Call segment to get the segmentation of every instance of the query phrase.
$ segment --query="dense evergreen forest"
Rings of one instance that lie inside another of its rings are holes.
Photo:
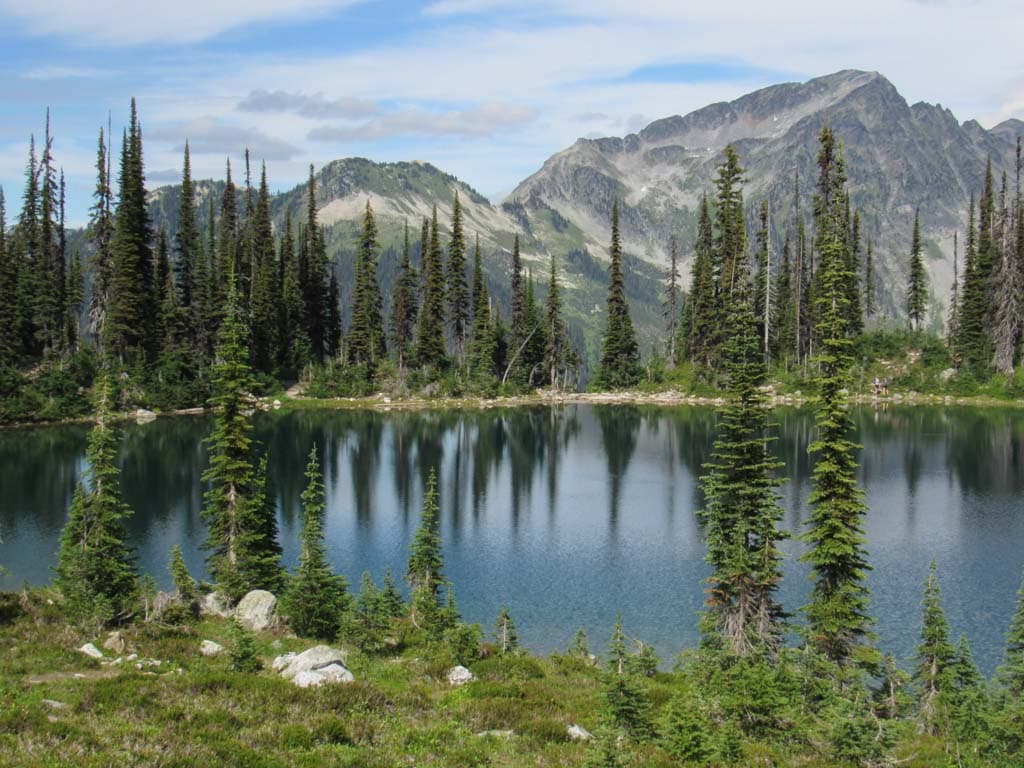
[[[367,573],[356,596],[327,560],[324,544],[325,493],[316,445],[308,455],[299,564],[294,574],[283,568],[273,493],[268,488],[265,451],[252,439],[252,394],[308,370],[313,386],[338,389],[390,380],[433,382],[449,376],[480,392],[507,386],[565,386],[576,364],[564,332],[554,260],[544,302],[523,272],[518,246],[511,251],[511,314],[503,319],[488,299],[476,243],[470,260],[456,200],[446,259],[437,218],[422,223],[418,265],[407,237],[397,289],[387,303],[377,287],[375,216],[367,205],[358,250],[351,325],[342,334],[337,285],[325,260],[312,182],[306,220],[275,237],[270,225],[266,176],[239,192],[229,179],[219,209],[202,216],[186,201],[177,233],[150,232],[146,214],[141,131],[134,108],[122,145],[118,204],[113,205],[107,140],[100,136],[92,226],[97,255],[87,268],[65,254],[62,188],[46,138],[41,156],[31,151],[22,215],[2,243],[5,385],[9,403],[46,375],[91,391],[95,422],[88,445],[88,469],[71,502],[52,593],[60,618],[51,617],[28,595],[5,602],[4,621],[22,629],[64,621],[81,637],[111,628],[154,634],[187,632],[205,605],[235,606],[254,589],[279,594],[281,615],[296,636],[352,646],[370,671],[362,688],[364,716],[341,707],[343,728],[399,708],[400,690],[418,690],[419,705],[400,699],[409,722],[441,717],[476,696],[481,702],[473,717],[501,728],[514,718],[507,702],[550,673],[570,688],[590,689],[598,708],[593,737],[546,763],[543,745],[568,741],[564,730],[532,731],[538,764],[625,765],[1020,765],[1024,757],[1024,586],[1008,631],[1004,663],[993,680],[983,680],[972,660],[968,638],[952,639],[934,566],[923,588],[920,643],[910,675],[875,642],[863,515],[848,399],[858,338],[874,312],[870,242],[862,259],[858,213],[851,209],[841,142],[827,126],[821,130],[810,234],[798,219],[774,271],[764,206],[752,254],[744,215],[741,158],[729,148],[701,213],[691,291],[683,296],[673,264],[666,297],[667,355],[675,366],[690,360],[714,372],[729,394],[702,482],[704,504],[699,513],[711,573],[700,618],[702,641],[665,672],[649,647],[614,625],[603,663],[590,655],[584,633],[555,660],[531,660],[519,646],[514,619],[502,608],[490,643],[479,626],[463,623],[444,567],[439,488],[431,475],[401,588],[388,573],[381,589]],[[132,513],[119,495],[115,409],[146,396],[171,404],[208,402],[214,411],[204,503],[210,583],[198,583],[172,549],[173,594],[157,595],[126,544],[124,521]],[[1020,187],[997,189],[990,173],[968,223],[963,277],[951,306],[949,349],[963,376],[1013,368],[1021,341],[1019,305],[1024,233]],[[777,466],[766,447],[772,432],[765,383],[776,362],[804,369],[814,384],[818,428],[808,524],[801,533],[812,586],[806,606],[783,605]],[[606,327],[594,380],[599,388],[635,387],[645,374],[624,293],[617,206],[613,212]],[[257,636],[235,621],[230,632],[230,685],[263,667]],[[469,665],[484,678],[441,706],[421,689],[454,665]],[[387,764],[403,747],[353,730],[340,740],[366,750],[354,764]],[[924,311],[920,242],[915,226],[907,298],[909,321],[919,329]],[[455,733],[420,748],[424,764],[481,765],[470,748],[458,758],[444,752],[463,737]],[[397,656],[432,666],[400,689],[372,659]],[[16,705],[0,714],[24,736],[37,727]],[[88,330],[80,326],[85,273],[92,275]],[[269,687],[251,704],[268,707]],[[186,150],[183,180],[191,184]]]
[[[0,422],[80,417],[90,410],[86,393],[104,365],[114,372],[113,410],[141,407],[159,410],[205,406],[212,393],[215,339],[226,311],[227,275],[234,274],[257,396],[299,381],[309,396],[329,397],[371,394],[477,396],[524,393],[536,389],[667,387],[717,389],[725,384],[723,348],[731,304],[743,279],[750,283],[759,341],[773,384],[813,388],[823,331],[816,298],[823,290],[821,204],[840,197],[842,246],[847,262],[847,336],[854,341],[860,380],[889,371],[871,365],[882,358],[914,352],[920,371],[899,381],[903,387],[958,394],[989,393],[1018,396],[1024,389],[1018,376],[1024,304],[1024,239],[1018,146],[1015,179],[994,179],[990,164],[965,224],[963,264],[957,255],[944,339],[921,330],[936,326],[917,217],[911,242],[907,242],[906,331],[893,331],[895,319],[879,317],[873,242],[861,239],[861,214],[848,199],[840,138],[826,131],[823,150],[838,166],[830,189],[817,191],[808,207],[794,178],[792,220],[784,233],[771,231],[769,201],[762,201],[754,226],[744,220],[742,159],[727,147],[713,189],[700,205],[688,291],[678,270],[683,244],[673,237],[664,298],[664,339],[642,359],[630,316],[616,208],[613,215],[605,331],[596,360],[588,360],[563,313],[557,259],[551,255],[549,274],[538,281],[523,266],[517,240],[510,253],[486,254],[465,229],[457,192],[449,221],[406,222],[404,244],[390,296],[381,290],[377,223],[368,201],[355,248],[351,285],[342,290],[317,217],[317,189],[311,166],[305,213],[274,229],[265,164],[255,185],[247,152],[242,186],[234,183],[229,162],[219,198],[199,208],[185,144],[180,201],[172,232],[153,227],[148,209],[141,124],[133,101],[119,154],[115,185],[113,137],[99,130],[92,212],[85,234],[88,257],[70,246],[65,220],[66,194],[48,119],[40,148],[31,140],[20,210],[7,227],[5,197],[0,189]],[[482,262],[507,259],[507,285],[488,286]],[[495,292],[510,298],[503,307],[490,298]]]

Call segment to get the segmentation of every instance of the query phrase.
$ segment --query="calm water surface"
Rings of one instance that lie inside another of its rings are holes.
[[[316,442],[324,458],[329,509],[326,534],[333,564],[355,584],[366,569],[379,581],[387,567],[400,576],[430,467],[439,467],[447,576],[452,580],[464,618],[491,627],[501,605],[508,604],[526,646],[541,653],[566,646],[578,627],[585,626],[595,648],[603,644],[620,610],[628,634],[654,643],[666,660],[694,641],[706,570],[702,537],[693,512],[701,505],[696,481],[715,435],[716,417],[709,409],[576,405],[476,412],[377,413],[332,411],[261,415],[257,420],[257,437],[268,447],[287,564],[295,564],[300,523],[299,504],[306,455]],[[881,645],[909,665],[918,634],[921,585],[932,557],[938,561],[945,603],[954,635],[966,633],[985,672],[996,667],[1024,565],[1024,412],[999,409],[936,409],[916,407],[856,411],[862,481],[870,508],[867,525],[873,612]],[[206,417],[181,417],[125,427],[122,456],[124,494],[136,513],[128,525],[143,569],[167,585],[167,550],[179,542],[195,575],[204,574],[200,477],[207,461],[202,441],[211,424]],[[65,426],[0,431],[0,561],[8,570],[0,588],[48,582],[70,495],[82,470],[87,427]],[[774,450],[785,463],[782,493],[786,528],[797,533],[806,521],[814,421],[808,411],[778,410]],[[809,588],[798,542],[789,541],[782,600],[796,614]]]

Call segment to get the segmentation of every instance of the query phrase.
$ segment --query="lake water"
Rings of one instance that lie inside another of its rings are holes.
[[[585,626],[595,649],[603,646],[618,611],[629,635],[654,643],[664,660],[694,643],[706,572],[701,532],[693,513],[701,504],[696,480],[714,439],[717,418],[710,409],[571,405],[502,410],[392,413],[314,411],[258,415],[256,435],[268,447],[287,565],[295,564],[300,523],[299,502],[307,453],[315,442],[324,458],[328,503],[326,535],[332,562],[355,586],[366,569],[379,581],[388,567],[400,577],[430,468],[439,467],[446,568],[464,617],[490,629],[502,604],[509,606],[525,646],[542,653],[566,646],[578,627]],[[867,493],[871,602],[880,644],[909,666],[919,630],[921,586],[931,559],[937,559],[944,599],[954,637],[967,633],[981,668],[988,674],[998,665],[1024,562],[1024,410],[906,407],[855,410],[858,438],[863,445],[860,480]],[[122,454],[124,495],[136,513],[128,525],[143,568],[166,586],[167,551],[178,542],[194,575],[204,574],[200,477],[207,461],[202,441],[212,423],[205,417],[175,417],[125,427]],[[0,562],[9,572],[0,579],[2,589],[48,582],[69,499],[83,466],[87,426],[62,426],[0,431]],[[806,519],[814,425],[810,411],[775,411],[777,438],[772,448],[785,463],[784,527],[798,533]],[[797,618],[808,589],[807,570],[797,559],[802,545],[789,540],[782,602]]]

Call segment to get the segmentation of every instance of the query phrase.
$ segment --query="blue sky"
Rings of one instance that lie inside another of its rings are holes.
[[[116,136],[126,120],[130,96],[138,98],[150,186],[177,180],[184,140],[189,138],[197,177],[222,176],[226,156],[237,166],[245,146],[267,163],[272,186],[283,190],[304,179],[309,164],[357,154],[376,160],[424,159],[460,177],[494,200],[507,192],[553,154],[581,136],[623,135],[661,117],[678,114],[776,82],[805,79],[845,68],[877,69],[889,78],[909,101],[942,102],[961,120],[976,118],[989,126],[1009,117],[1024,117],[1024,68],[1016,37],[1024,21],[1020,0],[862,0],[842,16],[821,2],[777,0],[773,3],[585,0],[176,0],[161,7],[138,0],[0,0],[0,182],[12,203],[20,196],[29,134],[41,135],[46,107],[51,107],[56,156],[69,177],[71,223],[84,222],[93,180],[97,130],[111,116]]]

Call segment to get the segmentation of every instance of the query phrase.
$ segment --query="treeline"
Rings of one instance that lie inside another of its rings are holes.
[[[100,359],[130,376],[124,403],[170,408],[204,404],[210,394],[215,341],[226,312],[228,275],[234,274],[252,364],[264,391],[278,382],[311,379],[312,389],[322,394],[363,394],[376,388],[407,389],[445,380],[450,388],[492,394],[501,385],[516,388],[573,386],[580,366],[563,318],[556,263],[552,257],[545,299],[541,302],[531,273],[524,273],[517,239],[510,259],[511,313],[503,319],[491,300],[483,272],[479,236],[469,249],[458,194],[454,197],[448,242],[444,245],[437,212],[422,221],[417,252],[407,222],[399,277],[387,303],[377,280],[378,229],[368,201],[356,250],[350,326],[343,331],[337,274],[327,255],[324,230],[317,220],[316,180],[311,165],[305,217],[293,222],[290,212],[277,233],[272,222],[266,165],[261,166],[258,187],[253,185],[247,151],[244,186],[235,186],[229,161],[222,195],[199,209],[186,141],[176,232],[155,229],[148,213],[141,127],[134,102],[121,146],[115,198],[111,138],[100,129],[96,162],[97,178],[87,233],[92,253],[87,263],[67,249],[64,182],[57,174],[48,120],[42,156],[31,144],[21,213],[8,233],[0,191],[0,360],[7,419],[40,403],[16,401],[18,394],[54,367],[63,370],[75,359],[83,370],[67,384],[73,390],[89,385]]]

